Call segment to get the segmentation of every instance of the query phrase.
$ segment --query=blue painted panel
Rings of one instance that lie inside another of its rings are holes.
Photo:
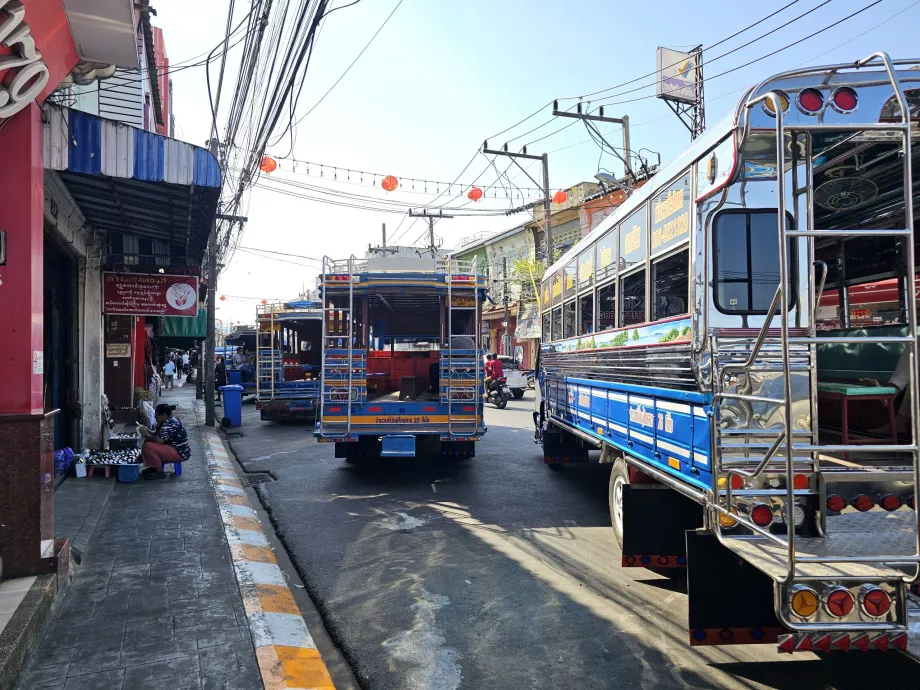
[[[636,446],[643,446],[647,453],[654,454],[656,449],[655,440],[656,400],[652,398],[630,394],[628,416],[629,439]]]
[[[692,450],[693,428],[692,405],[685,403],[676,403],[659,399],[656,405],[656,427],[657,449],[666,463],[670,458],[679,461],[682,467],[689,469],[692,465]]]
[[[193,180],[196,185],[212,187],[221,187],[221,175],[219,165],[216,159],[209,151],[199,148],[195,148],[195,166]]]
[[[614,382],[596,381],[571,377],[564,379],[578,384],[584,383],[595,387],[638,394],[651,397],[658,397],[671,400],[684,401],[689,401],[707,404],[711,402],[712,395],[693,391],[686,391],[650,386],[638,385]]]
[[[628,424],[629,414],[628,395],[617,391],[608,391],[608,412],[607,416],[608,428],[608,433],[610,437],[617,440],[625,445],[628,438]]]
[[[412,435],[387,435],[382,437],[381,457],[415,457],[416,436]]]
[[[134,134],[135,138],[134,145],[134,179],[155,182],[162,182],[164,178],[164,138],[154,133],[144,131],[136,128]]]
[[[608,391],[594,387],[591,387],[591,407],[592,425],[601,427],[606,430],[607,426],[608,398]]]
[[[100,174],[102,162],[101,141],[101,120],[91,115],[75,110],[69,110],[67,114],[68,120],[69,157],[68,170],[75,172],[90,174]]]
[[[710,432],[710,426],[712,420],[708,413],[708,408],[701,406],[694,406],[693,435],[694,466],[711,474],[710,449],[711,445]]]

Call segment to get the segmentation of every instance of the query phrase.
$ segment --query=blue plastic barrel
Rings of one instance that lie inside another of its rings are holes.
[[[234,427],[241,426],[242,420],[242,398],[244,387],[240,385],[229,385],[220,387],[223,399],[224,416],[221,422],[221,426],[226,427]]]
[[[228,368],[227,370],[228,380],[230,385],[240,385],[242,382],[242,371],[239,369],[232,369]]]

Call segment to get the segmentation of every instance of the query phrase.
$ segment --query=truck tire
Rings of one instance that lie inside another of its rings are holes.
[[[512,389],[512,393],[514,398],[517,399],[522,399],[524,396],[525,390],[523,389]]]
[[[614,462],[609,481],[609,507],[612,525],[617,543],[622,551],[623,545],[623,488],[629,484],[629,477],[627,465],[623,459],[619,458]]]

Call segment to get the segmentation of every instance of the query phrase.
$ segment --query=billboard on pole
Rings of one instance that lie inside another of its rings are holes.
[[[698,89],[697,55],[659,47],[657,51],[656,60],[657,80],[656,87],[656,94],[658,98],[692,104],[697,103]]]

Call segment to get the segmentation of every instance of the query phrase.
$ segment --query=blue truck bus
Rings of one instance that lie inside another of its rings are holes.
[[[909,607],[917,605],[920,544],[915,496],[918,474],[917,318],[914,148],[920,104],[918,61],[894,61],[879,52],[856,63],[802,68],[773,76],[748,90],[726,120],[710,128],[544,273],[541,289],[542,335],[535,436],[550,467],[587,460],[591,449],[612,465],[609,487],[610,518],[625,567],[662,568],[688,577],[690,645],[775,644],[781,652],[906,649]],[[899,284],[898,308],[871,325],[852,323],[850,289],[888,279]],[[836,313],[815,319],[824,292],[838,294]]]
[[[264,422],[315,418],[319,394],[322,348],[322,304],[317,300],[300,299],[286,302],[260,305],[257,311],[257,337],[255,361],[256,406]]]
[[[379,252],[371,250],[365,259],[323,260],[323,271],[318,280],[323,313],[321,399],[315,435],[319,442],[334,443],[336,456],[345,459],[429,456],[474,457],[475,443],[484,435],[482,387],[484,378],[480,345],[481,308],[485,293],[485,277],[477,273],[472,262],[462,262],[444,257],[417,256],[417,248],[389,248]]]

